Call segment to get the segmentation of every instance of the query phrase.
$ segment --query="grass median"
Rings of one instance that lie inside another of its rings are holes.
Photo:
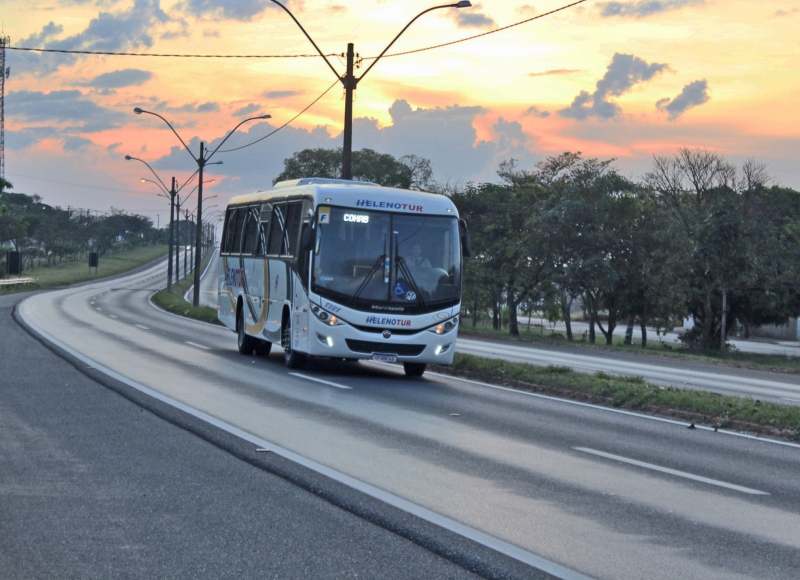
[[[538,366],[492,359],[457,353],[452,367],[435,367],[436,372],[469,378],[529,392],[546,394],[629,410],[682,419],[688,422],[707,425],[720,429],[738,430],[793,441],[800,441],[800,407],[724,395],[710,392],[653,385],[638,377],[613,376],[600,372],[593,374],[580,373],[564,366]]]
[[[172,292],[163,289],[155,293],[152,297],[153,302],[158,306],[168,312],[189,318],[212,324],[221,325],[218,318],[216,309],[204,306],[195,307],[191,303],[184,300],[183,295],[191,288],[193,281],[193,269],[188,275],[172,285]],[[209,252],[201,262],[201,272],[204,272],[214,252]]]
[[[634,338],[633,345],[624,345],[623,338],[615,337],[612,345],[603,344],[605,340],[601,335],[596,345],[580,339],[568,342],[564,333],[560,331],[553,333],[548,329],[542,331],[538,328],[528,331],[521,328],[519,337],[512,336],[506,331],[500,331],[485,327],[473,327],[463,323],[459,328],[459,336],[470,337],[470,336],[509,341],[533,343],[560,346],[568,346],[596,350],[663,357],[735,367],[795,374],[800,374],[800,357],[776,354],[765,354],[744,352],[736,350],[729,351],[723,356],[716,354],[708,354],[679,345],[660,343],[657,337],[651,337],[646,348],[642,348],[640,342]]]
[[[23,286],[6,289],[0,289],[0,294],[7,294],[30,290],[36,288],[54,288],[118,275],[145,265],[167,254],[168,250],[166,245],[137,247],[117,254],[107,254],[99,257],[99,266],[96,273],[93,267],[90,272],[88,261],[68,262],[47,267],[37,267],[25,270],[21,276],[23,278],[33,278],[38,284],[30,286]]]

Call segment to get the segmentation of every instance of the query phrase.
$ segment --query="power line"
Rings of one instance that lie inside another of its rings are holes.
[[[136,53],[101,51],[89,51],[17,47],[6,46],[10,50],[31,51],[38,52],[72,54],[123,56],[158,57],[191,58],[237,58],[248,59],[287,58],[318,58],[320,54],[270,55],[213,55],[191,54],[166,54]],[[578,0],[571,3],[541,14],[503,27],[450,42],[402,52],[385,54],[384,57],[392,57],[406,55],[431,50],[456,44],[479,38],[493,34],[540,19],[565,10],[586,2],[588,0]],[[339,52],[323,55],[329,57],[340,56]],[[363,57],[363,60],[372,60],[378,57]]]
[[[324,92],[305,108],[292,118],[281,126],[264,136],[249,144],[234,148],[231,149],[218,151],[219,153],[223,153],[235,151],[251,146],[273,135],[290,124],[314,105],[332,89],[341,80],[337,79]]]
[[[194,58],[238,58],[249,59],[284,58],[300,58],[319,57],[318,54],[273,55],[213,55],[191,54],[164,54],[142,53],[113,52],[105,51],[88,51],[17,47],[7,46],[9,50],[29,51],[38,52],[71,54],[98,55],[152,57]],[[334,54],[329,54],[325,56],[337,56]]]

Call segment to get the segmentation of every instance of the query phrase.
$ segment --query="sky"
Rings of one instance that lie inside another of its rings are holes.
[[[419,17],[357,86],[354,107],[354,150],[367,147],[399,157],[410,153],[429,159],[438,183],[496,182],[499,162],[513,158],[526,170],[548,156],[576,150],[589,157],[612,158],[622,173],[636,180],[650,169],[654,155],[672,155],[682,146],[715,150],[737,164],[750,157],[766,163],[775,183],[800,190],[800,34],[800,0],[665,0],[587,1],[558,13],[471,40],[408,55],[388,55],[450,42],[511,25],[568,4],[570,0],[482,1],[467,9],[441,8]],[[205,194],[209,215],[237,194],[268,189],[292,153],[309,147],[340,148],[344,111],[343,89],[328,65],[317,53],[287,13],[268,0],[4,0],[0,10],[3,32],[15,47],[151,54],[268,55],[275,58],[178,58],[52,54],[8,49],[5,106],[6,177],[18,192],[41,195],[49,205],[107,211],[112,207],[147,215],[163,227],[168,217],[168,203],[149,180],[154,177],[142,163],[124,160],[126,154],[149,162],[165,182],[188,179],[197,166],[168,126],[155,116],[133,114],[135,106],[166,117],[197,157],[200,141],[213,149],[241,120],[268,113],[272,119],[245,122],[212,159],[224,164],[207,167]],[[426,0],[287,0],[286,6],[342,74],[347,43],[352,41],[361,60],[358,76],[415,15],[436,4]],[[286,127],[254,145],[224,154],[222,150],[249,145],[292,119],[325,92],[323,97]]]

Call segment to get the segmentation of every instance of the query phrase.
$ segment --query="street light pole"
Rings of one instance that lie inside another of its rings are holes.
[[[340,75],[293,14],[280,2],[276,0],[269,0],[284,10],[298,26],[337,77],[342,83],[345,90],[345,110],[343,134],[342,179],[352,180],[352,155],[353,93],[359,83],[403,33],[421,16],[431,11],[446,8],[464,8],[471,7],[471,2],[467,0],[462,0],[452,4],[435,6],[422,11],[409,21],[406,25],[374,60],[360,77],[356,77],[353,72],[355,52],[353,43],[348,43],[346,72],[344,76]]]
[[[198,186],[198,198],[197,202],[198,208],[197,222],[198,230],[201,223],[203,180],[203,174],[205,165],[222,164],[221,160],[213,163],[208,163],[209,161],[220,148],[240,126],[249,121],[261,119],[270,119],[272,115],[261,115],[243,120],[237,125],[228,134],[211,153],[207,155],[202,140],[200,143],[200,156],[196,158],[192,152],[174,128],[164,117],[156,113],[136,107],[133,110],[135,114],[140,114],[145,113],[158,117],[167,124],[198,166],[199,179]],[[195,307],[199,306],[200,290],[200,252],[198,251],[195,256],[193,304]],[[200,233],[196,233],[195,238],[195,244],[199,246],[201,239]]]

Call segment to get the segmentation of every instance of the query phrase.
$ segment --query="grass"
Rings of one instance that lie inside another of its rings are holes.
[[[474,336],[504,340],[509,340],[551,345],[571,346],[604,351],[650,355],[737,367],[796,374],[800,374],[800,357],[776,354],[764,354],[735,351],[728,351],[725,356],[704,353],[679,345],[667,344],[661,345],[656,337],[648,335],[648,347],[643,349],[639,340],[634,338],[633,345],[624,345],[624,339],[615,336],[612,345],[605,345],[605,338],[598,332],[598,340],[594,345],[582,339],[582,333],[574,334],[576,340],[568,343],[565,333],[559,330],[552,334],[550,330],[535,327],[530,331],[525,330],[524,326],[520,324],[520,337],[510,336],[507,330],[500,331],[484,326],[472,327],[470,321],[466,320],[459,327],[459,336]]]
[[[479,357],[457,353],[452,367],[437,367],[436,370],[447,374],[462,375],[531,392],[542,392],[620,408],[676,417],[721,428],[736,429],[769,435],[789,440],[800,441],[800,407],[779,404],[694,390],[658,386],[646,382],[643,378],[614,376],[600,372],[593,374],[580,373],[563,366],[538,366]]]
[[[202,306],[196,307],[183,299],[183,295],[187,292],[192,285],[193,277],[193,269],[187,276],[176,283],[172,284],[172,294],[165,289],[160,290],[152,296],[153,302],[160,307],[168,312],[189,318],[212,324],[221,325],[218,319],[217,310],[213,308]],[[209,252],[201,262],[201,272],[205,271],[205,269],[212,256],[212,252]]]
[[[77,283],[105,278],[126,272],[147,264],[167,254],[168,250],[167,246],[146,246],[115,254],[108,254],[100,257],[97,273],[88,267],[88,260],[77,262],[68,262],[48,267],[39,267],[23,271],[21,277],[36,279],[38,286],[25,286],[8,289],[0,290],[1,295],[30,290],[36,288],[49,288],[72,285]]]

